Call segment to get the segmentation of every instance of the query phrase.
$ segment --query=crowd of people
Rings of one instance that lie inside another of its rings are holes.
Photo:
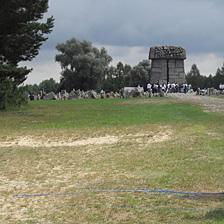
[[[191,85],[189,84],[184,83],[184,84],[171,83],[165,84],[161,84],[158,82],[153,84],[149,83],[147,85],[147,91],[154,95],[160,93],[186,93],[192,89]]]

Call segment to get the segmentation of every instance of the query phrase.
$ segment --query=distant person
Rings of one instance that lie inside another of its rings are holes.
[[[151,90],[152,86],[151,83],[148,83],[147,85],[147,89],[148,91]]]
[[[147,90],[149,94],[149,97],[151,97],[152,93],[152,87],[151,83],[148,83],[147,86]]]
[[[183,84],[183,92],[186,94],[188,91],[188,85],[187,84]]]
[[[199,86],[197,89],[197,90],[196,94],[199,95],[201,95],[201,90]]]
[[[172,83],[171,86],[171,93],[175,93],[176,86],[175,83]]]
[[[219,90],[223,91],[224,89],[224,84],[220,84],[219,86]]]
[[[162,86],[162,90],[165,94],[166,91],[166,87],[167,88],[166,84],[163,83]]]
[[[175,93],[178,93],[179,89],[179,86],[176,82],[175,84]]]
[[[171,85],[168,81],[167,86],[167,91],[165,92],[170,93],[171,89]]]
[[[35,99],[34,94],[31,93],[29,96],[30,101],[34,101]]]

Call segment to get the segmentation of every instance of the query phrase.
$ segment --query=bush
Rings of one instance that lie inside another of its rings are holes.
[[[18,87],[14,85],[12,81],[7,80],[0,83],[0,110],[4,110],[8,108],[14,107],[18,107],[22,105],[27,103],[27,98],[25,95],[25,89],[22,87]]]

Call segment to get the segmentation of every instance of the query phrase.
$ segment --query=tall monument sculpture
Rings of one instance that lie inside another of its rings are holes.
[[[171,46],[158,46],[154,47],[151,47],[150,50],[149,55],[149,59],[151,59],[151,83],[155,83],[159,81],[160,84],[175,83],[182,84],[186,82],[185,75],[184,61],[186,58],[186,53],[185,49],[181,47]]]

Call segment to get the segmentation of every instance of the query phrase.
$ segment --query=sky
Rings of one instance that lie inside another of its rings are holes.
[[[25,82],[31,84],[38,83],[46,79],[53,78],[59,82],[61,69],[59,64],[55,62],[55,56],[57,52],[55,48],[56,45],[74,37],[81,40],[87,40],[93,43],[94,46],[106,48],[108,52],[113,58],[113,65],[120,61],[131,65],[135,65],[142,60],[148,59],[149,47],[160,45],[170,45],[181,46],[185,48],[187,52],[187,59],[185,62],[186,73],[190,70],[192,64],[196,63],[203,75],[215,74],[217,68],[222,66],[224,61],[224,31],[223,27],[224,15],[224,0],[62,0],[49,0],[49,9],[45,17],[53,15],[55,19],[55,26],[47,41],[43,45],[40,50],[39,55],[31,62],[26,62],[22,64],[34,69]]]

